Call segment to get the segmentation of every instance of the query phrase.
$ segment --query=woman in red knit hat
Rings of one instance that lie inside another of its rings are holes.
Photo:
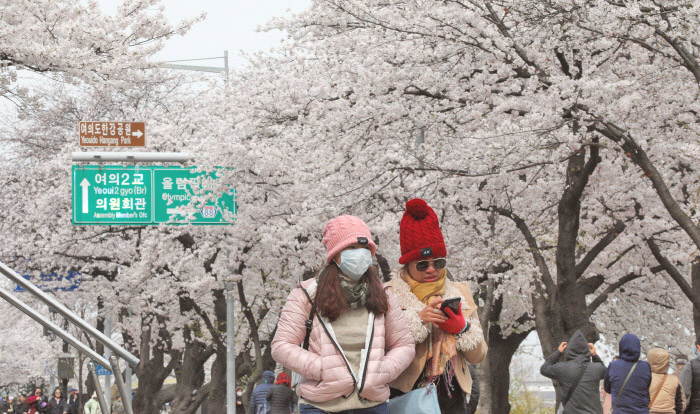
[[[472,380],[467,363],[476,364],[485,359],[487,348],[471,292],[466,282],[454,282],[447,279],[447,251],[436,213],[422,199],[412,199],[406,203],[406,210],[400,222],[400,239],[401,255],[399,262],[402,266],[395,277],[388,283],[403,311],[416,344],[416,354],[411,364],[398,378],[390,383],[393,397],[433,382],[438,389],[438,399],[442,413],[466,413],[472,386]],[[441,308],[444,301],[452,306]]]
[[[323,231],[323,243],[326,248],[326,260],[318,278],[301,282],[290,294],[280,316],[276,334],[271,345],[273,359],[304,377],[296,387],[301,414],[339,413],[386,414],[388,409],[386,402],[390,394],[388,383],[398,377],[414,357],[414,342],[401,310],[392,294],[385,290],[372,263],[376,248],[367,225],[357,217],[344,215],[330,220]]]

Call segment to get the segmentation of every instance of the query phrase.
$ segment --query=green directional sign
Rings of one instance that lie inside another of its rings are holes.
[[[237,212],[236,189],[230,189],[216,199],[211,199],[212,191],[223,192],[218,188],[217,171],[209,173],[197,172],[195,167],[125,166],[113,166],[72,166],[72,177],[73,225],[154,225],[161,224],[232,225]]]

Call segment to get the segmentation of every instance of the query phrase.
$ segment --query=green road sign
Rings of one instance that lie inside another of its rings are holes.
[[[217,173],[196,172],[194,167],[126,166],[72,166],[72,177],[73,225],[154,225],[161,224],[232,225],[237,212],[236,189],[231,189],[215,200],[208,200],[206,196],[216,189]]]

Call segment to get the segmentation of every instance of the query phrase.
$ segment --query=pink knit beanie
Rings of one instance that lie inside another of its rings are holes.
[[[327,250],[326,262],[330,263],[334,256],[345,248],[355,243],[368,244],[373,257],[376,252],[376,245],[372,239],[370,231],[367,225],[358,217],[347,215],[343,215],[330,220],[327,224],[323,232],[323,237],[322,241]]]

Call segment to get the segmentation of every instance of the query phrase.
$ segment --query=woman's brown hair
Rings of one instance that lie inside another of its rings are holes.
[[[331,322],[336,320],[339,317],[347,310],[348,306],[342,295],[339,277],[342,277],[336,264],[332,262],[320,270],[317,289],[315,298],[316,308],[319,315],[328,318]],[[380,281],[376,267],[372,264],[359,281],[367,281],[367,298],[365,306],[368,310],[376,315],[385,314],[388,310],[388,299],[383,286]]]

